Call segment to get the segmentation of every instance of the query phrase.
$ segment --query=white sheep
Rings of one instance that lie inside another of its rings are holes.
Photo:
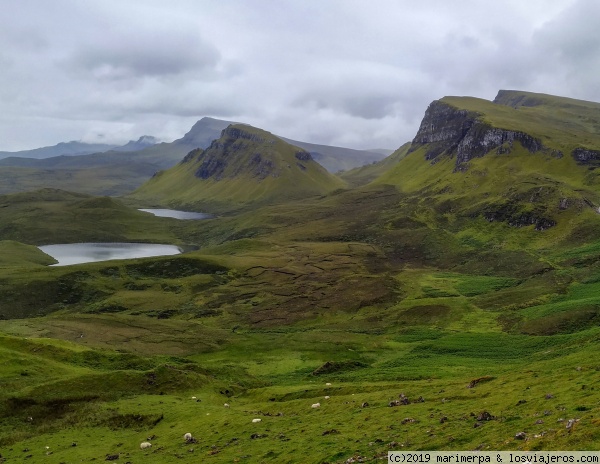
[[[256,419],[252,419],[252,423],[257,423],[261,422],[261,419],[259,418],[254,418]]]
[[[143,442],[140,445],[140,447],[142,450],[146,449],[151,448],[152,444],[148,442]]]
[[[331,386],[332,384],[328,382],[329,383],[324,384],[327,386]]]
[[[314,403],[316,404],[312,404],[311,407],[311,408],[315,409],[320,408],[321,404],[320,406],[320,403]]]
[[[224,406],[225,408],[229,408],[231,406],[227,403],[225,403]]]
[[[325,396],[324,399],[326,399],[326,400],[330,399],[330,396]]]
[[[186,442],[190,442],[194,439],[193,438],[192,434],[188,432],[184,434],[184,439]]]

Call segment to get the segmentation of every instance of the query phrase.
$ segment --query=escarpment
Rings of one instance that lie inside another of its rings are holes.
[[[468,169],[468,163],[471,159],[483,156],[493,150],[498,154],[507,154],[511,152],[515,142],[519,142],[525,149],[532,153],[543,151],[548,152],[554,156],[561,157],[562,153],[557,150],[552,150],[544,146],[541,140],[524,132],[494,127],[484,120],[484,116],[476,112],[458,108],[442,101],[438,100],[430,104],[426,112],[419,129],[412,143],[411,152],[426,146],[425,158],[433,164],[437,162],[440,156],[446,156],[455,157],[455,171],[463,171]]]

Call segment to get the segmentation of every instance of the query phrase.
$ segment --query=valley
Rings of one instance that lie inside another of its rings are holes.
[[[178,163],[117,197],[52,187],[0,195],[0,462],[86,462],[110,460],[135,463],[206,462],[348,463],[385,461],[389,450],[596,450],[600,444],[599,364],[594,355],[600,347],[600,195],[595,167],[600,156],[600,104],[518,91],[501,91],[494,102],[464,97],[447,97],[430,104],[416,137],[383,160],[335,174],[323,168],[309,152],[250,125],[230,125],[204,148],[191,147]],[[37,246],[85,242],[115,242],[174,245],[181,254],[58,266]],[[209,214],[199,221],[160,217],[138,209],[169,208]],[[196,442],[183,440],[189,431]]]

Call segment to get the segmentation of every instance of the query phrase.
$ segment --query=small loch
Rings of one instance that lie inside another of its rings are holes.
[[[40,246],[40,250],[56,259],[58,263],[52,266],[62,266],[119,259],[129,259],[147,257],[173,255],[181,253],[181,249],[174,245],[139,243],[75,243],[71,244],[59,244]]]
[[[139,209],[140,211],[147,212],[159,217],[166,217],[184,220],[193,220],[208,219],[213,217],[212,215],[205,213],[194,212],[166,209],[148,208],[150,209]]]

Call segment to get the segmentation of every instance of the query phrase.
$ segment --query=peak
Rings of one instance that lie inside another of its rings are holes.
[[[210,127],[222,126],[224,128],[231,124],[235,124],[235,122],[223,120],[218,119],[210,117],[203,117],[194,124],[188,133],[188,134],[197,131]]]
[[[177,143],[182,143],[194,147],[207,148],[213,140],[218,138],[221,133],[221,131],[231,124],[235,124],[233,122],[220,120],[208,117],[204,117],[196,122],[189,131],[185,134],[183,138],[178,140]]]
[[[155,137],[147,135],[143,135],[138,139],[136,143],[143,144],[153,145],[159,143],[159,139]]]

